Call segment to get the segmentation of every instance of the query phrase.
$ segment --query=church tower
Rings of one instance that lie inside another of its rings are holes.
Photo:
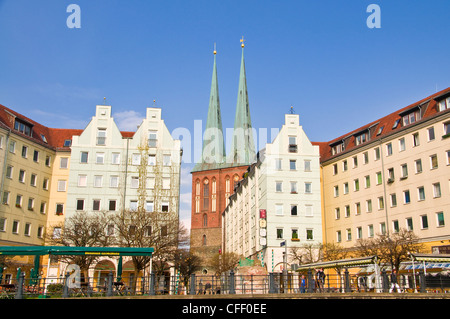
[[[211,274],[214,270],[209,267],[211,259],[218,255],[222,245],[222,213],[227,205],[229,196],[233,194],[235,185],[241,180],[249,165],[253,163],[256,159],[249,107],[244,57],[244,41],[242,38],[241,43],[242,51],[238,93],[231,151],[227,156],[225,152],[225,144],[221,118],[216,57],[218,53],[214,49],[214,61],[207,121],[205,131],[203,136],[202,157],[194,167],[192,173],[191,245],[191,251],[198,255],[202,258],[203,273]]]

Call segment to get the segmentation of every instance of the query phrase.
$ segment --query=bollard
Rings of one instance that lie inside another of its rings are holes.
[[[344,291],[347,293],[351,293],[351,291],[350,278],[349,273],[347,268],[345,268],[344,275]]]
[[[274,273],[269,273],[269,293],[276,293],[274,279]]]
[[[111,270],[110,273],[108,275],[107,291],[107,295],[108,297],[113,296],[113,274]]]
[[[69,273],[68,271],[65,276],[65,278],[63,290],[63,296],[61,297],[66,298],[70,297],[69,296],[69,294],[68,279],[70,274]]]
[[[230,285],[229,292],[230,294],[234,294],[236,293],[235,288],[235,277],[234,272],[235,271],[231,270],[230,275]]]
[[[420,269],[419,274],[419,281],[420,289],[420,293],[426,293],[426,284],[425,275],[422,269],[421,271]]]
[[[312,293],[314,292],[314,288],[313,284],[314,286],[313,280],[312,273],[311,269],[308,269],[307,276],[308,286],[307,291],[308,293]]]
[[[195,295],[196,293],[196,279],[195,274],[191,274],[189,291],[189,295]]]
[[[18,279],[18,285],[15,296],[15,299],[23,299],[23,288],[25,273],[21,272]]]

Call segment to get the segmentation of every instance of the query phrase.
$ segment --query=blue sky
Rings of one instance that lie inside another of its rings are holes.
[[[213,47],[216,42],[220,98],[224,127],[232,127],[236,103],[241,51],[239,39],[244,35],[247,80],[252,122],[255,128],[278,128],[283,124],[284,116],[292,105],[311,141],[328,141],[420,99],[450,86],[450,64],[448,58],[450,50],[448,14],[450,10],[449,0],[383,0],[260,1],[246,0],[209,1],[89,0],[0,0],[0,103],[50,127],[84,128],[94,113],[96,104],[103,104],[103,97],[113,109],[113,114],[121,129],[130,131],[145,115],[145,108],[151,106],[155,100],[170,131],[182,127],[193,131],[194,120],[206,120],[213,60]],[[185,164],[182,192],[182,214],[189,217],[190,165]],[[81,29],[67,28],[67,6],[73,2],[81,7]],[[381,6],[381,29],[370,29],[366,24],[368,4]]]

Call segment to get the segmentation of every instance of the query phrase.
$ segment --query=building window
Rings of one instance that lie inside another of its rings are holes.
[[[306,240],[314,240],[314,234],[313,229],[306,229]]]
[[[434,127],[431,127],[427,129],[428,135],[428,141],[432,141],[435,140],[435,134]]]
[[[209,180],[207,179],[206,178],[203,182],[203,210],[209,210]]]
[[[291,216],[297,216],[297,205],[291,205]]]
[[[409,204],[410,202],[410,194],[409,190],[405,190],[404,192],[403,190],[404,198],[404,202],[405,204]]]
[[[310,182],[305,182],[305,193],[307,194],[311,194],[312,192],[312,183]]]
[[[362,227],[357,227],[357,239],[362,239],[363,234],[362,233]]]
[[[13,222],[12,229],[12,233],[14,234],[18,234],[19,230],[19,221],[15,220]]]
[[[368,134],[366,131],[365,133],[358,135],[355,137],[355,141],[356,145],[359,145],[367,141],[368,141]]]
[[[77,211],[81,211],[84,210],[84,199],[78,199],[76,203],[76,209]]]
[[[134,154],[132,154],[132,159],[131,161],[132,165],[140,165],[141,163],[141,155],[136,153]]]
[[[403,125],[404,126],[415,123],[417,121],[421,119],[420,111],[416,111],[405,115],[402,117]]]
[[[99,128],[97,132],[97,145],[106,145],[106,129],[104,128]]]
[[[445,226],[444,217],[444,216],[443,212],[437,212],[436,215],[437,221],[437,225],[438,227],[442,227]]]
[[[444,99],[438,102],[438,109],[439,111],[443,111],[449,108],[450,108],[450,98],[446,98],[448,99]]]
[[[343,184],[344,191],[343,192],[344,194],[348,194],[349,192],[349,187],[347,182]]]
[[[277,228],[276,231],[277,235],[277,239],[283,239],[283,229],[281,228]]]
[[[350,228],[346,229],[346,235],[347,241],[351,241],[352,239],[352,233]]]
[[[64,147],[70,147],[72,142],[71,139],[66,139],[64,142]]]
[[[47,204],[46,202],[41,202],[40,207],[40,213],[42,214],[46,214],[46,210]]]
[[[116,209],[117,201],[115,200],[109,200],[109,211],[115,211]]]
[[[34,162],[38,162],[39,160],[39,151],[35,150],[34,151],[33,156],[33,160]]]
[[[296,160],[290,160],[290,170],[296,170]]]
[[[364,152],[363,155],[363,164],[368,164],[369,162],[369,157],[368,152]]]
[[[114,152],[113,152],[111,156],[111,163],[115,165],[121,164],[120,163],[120,153]]]
[[[154,210],[154,202],[152,201],[146,201],[146,212],[153,212]]]
[[[393,223],[393,227],[394,233],[398,233],[400,228],[399,225],[399,224],[398,220],[393,220],[392,223]]]
[[[394,193],[389,195],[391,196],[390,197],[391,207],[396,207],[397,205],[397,201],[396,194]]]
[[[371,213],[372,211],[372,203],[371,199],[367,200],[366,201],[366,209],[367,213]]]
[[[338,243],[342,241],[341,235],[341,231],[336,231],[336,240]]]
[[[383,235],[387,234],[386,233],[386,226],[384,222],[381,222],[380,225],[380,233]]]
[[[419,160],[415,160],[415,166],[416,174],[422,173],[422,164],[421,159],[417,159]]]
[[[384,197],[382,196],[380,197],[378,197],[378,209],[380,210],[384,209]]]
[[[169,212],[169,202],[162,202],[161,205],[161,211],[164,212]]]
[[[365,188],[370,188],[370,176],[368,175],[366,176],[365,177]]]
[[[282,182],[278,181],[276,183],[276,192],[282,192]]]
[[[401,138],[400,140],[399,138],[399,151],[401,152],[405,150],[405,138]]]
[[[24,183],[25,181],[25,171],[21,169],[20,171],[19,169],[19,182]]]
[[[139,187],[139,177],[134,176],[132,177],[131,178],[131,188],[135,188],[135,189]]]
[[[43,188],[44,190],[48,190],[49,186],[49,180],[48,178],[44,178],[43,181]]]
[[[297,152],[297,147],[296,136],[289,136],[289,152]]]
[[[149,131],[149,135],[148,144],[149,147],[157,147],[157,131]]]
[[[311,170],[311,161],[309,160],[305,160],[304,163],[304,171],[310,172]]]
[[[164,155],[163,158],[163,166],[170,166],[171,164],[171,155]]]
[[[68,168],[68,164],[69,158],[65,157],[61,157],[60,160],[60,168],[62,169],[66,169]]]
[[[355,213],[356,215],[360,215],[361,213],[361,206],[359,202],[355,203]]]
[[[284,214],[283,211],[283,204],[275,204],[275,209],[277,217],[278,216],[282,216]]]
[[[131,200],[130,203],[129,207],[130,211],[137,211],[138,207],[138,203],[137,200]]]
[[[99,175],[95,175],[97,176],[94,176],[94,184],[93,186],[97,188],[100,187],[102,187],[102,184],[103,176]]]
[[[354,156],[353,159],[353,168],[357,168],[358,166],[358,160],[357,156]]]
[[[334,197],[338,197],[339,195],[339,187],[338,186],[334,186]]]
[[[28,136],[31,136],[32,132],[32,126],[21,121],[15,118],[14,129]]]
[[[369,238],[373,238],[374,236],[374,230],[373,225],[368,225],[368,236]]]
[[[418,201],[422,201],[425,200],[425,191],[423,186],[419,187],[418,188]]]
[[[428,220],[427,215],[422,215],[421,218],[421,228],[424,229],[428,229]]]
[[[16,197],[16,204],[15,204],[17,208],[21,208],[22,206],[22,204],[23,196],[19,194]]]
[[[293,194],[297,194],[298,190],[297,189],[297,182],[292,182],[291,180],[290,185],[290,193]]]
[[[80,157],[80,163],[88,163],[88,152],[81,152]]]
[[[35,201],[34,198],[29,198],[28,203],[28,210],[33,211],[34,209],[34,205]]]
[[[105,157],[105,153],[99,152],[97,152],[96,155],[96,164],[104,164]]]
[[[66,185],[67,181],[65,180],[58,180],[57,185],[57,191],[60,192],[65,192],[66,190]]]
[[[86,187],[87,185],[87,175],[78,175],[78,187]]]
[[[377,172],[376,174],[377,180],[377,185],[383,184],[382,183],[382,176],[381,172]]]
[[[346,218],[350,217],[350,207],[351,206],[347,205],[344,207],[345,211],[345,216]]]
[[[404,179],[408,177],[408,171],[407,164],[402,164],[401,166],[401,170],[402,174],[401,179]]]
[[[413,219],[411,218],[407,218],[406,221],[407,230],[409,231],[413,231]]]
[[[391,156],[393,153],[392,147],[392,143],[390,143],[386,144],[386,146],[387,156]]]
[[[413,146],[415,147],[420,145],[419,133],[414,133],[413,136]]]
[[[379,160],[381,157],[380,152],[380,148],[378,147],[374,149],[374,154],[375,160]]]
[[[335,219],[340,219],[340,208],[335,208]]]
[[[438,198],[441,197],[441,189],[439,181],[438,183],[434,183],[432,184],[433,188],[433,196],[434,198]]]
[[[156,156],[154,155],[149,155],[148,158],[148,165],[151,166],[155,166],[156,164]]]
[[[64,204],[62,203],[57,203],[56,206],[56,215],[63,215],[64,211]]]
[[[100,210],[100,206],[101,202],[99,199],[94,199],[93,202],[93,211],[98,211]]]
[[[354,182],[354,191],[359,191],[359,179],[355,179]]]
[[[337,164],[334,164],[333,167],[333,175],[337,175],[338,173],[338,168]]]
[[[207,227],[208,225],[208,221],[207,214],[204,214],[203,217],[203,227]]]
[[[438,167],[438,162],[437,155],[435,154],[430,156],[430,161],[431,169],[437,169]]]

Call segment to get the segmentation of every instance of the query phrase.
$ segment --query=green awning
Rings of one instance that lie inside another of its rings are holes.
[[[450,262],[450,254],[421,254],[415,253],[417,254],[410,254],[412,258],[414,261],[433,262]]]
[[[58,246],[4,246],[0,248],[0,255],[17,255],[21,256],[36,255],[81,255],[104,256],[152,256],[155,248],[149,247],[142,248],[128,247],[80,247]]]
[[[357,267],[375,263],[374,262],[376,256],[371,256],[369,257],[356,258],[348,259],[343,259],[339,260],[329,261],[300,265],[296,271],[302,271],[310,269],[323,268],[325,269],[328,268]]]

